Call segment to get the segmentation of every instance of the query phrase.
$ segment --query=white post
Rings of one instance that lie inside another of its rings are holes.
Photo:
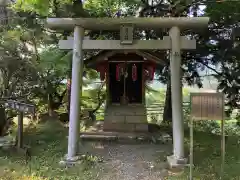
[[[71,90],[70,111],[69,120],[70,118],[69,127],[68,148],[67,160],[72,160],[76,157],[78,150],[79,144],[80,118],[80,98],[82,91],[82,83],[83,65],[83,61],[82,44],[84,36],[84,29],[78,26],[76,26],[74,30],[74,45],[73,49],[72,66],[72,73]]]
[[[184,159],[184,124],[183,119],[182,98],[182,91],[181,70],[181,58],[180,35],[180,31],[178,27],[172,27],[169,33],[169,34],[171,38],[171,46],[170,63],[171,81],[172,109],[172,116],[173,138],[173,157],[174,159],[179,160]]]

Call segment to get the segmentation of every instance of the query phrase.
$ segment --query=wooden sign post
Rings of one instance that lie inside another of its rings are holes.
[[[221,152],[222,158],[221,171],[221,175],[220,179],[224,178],[223,177],[224,172],[225,152],[225,140],[224,119],[224,95],[221,93],[191,93],[190,96],[190,109],[191,107],[190,114],[190,180],[193,180],[193,122],[207,120],[221,120],[221,148],[222,154]]]
[[[17,147],[19,148],[23,148],[23,119],[24,113],[36,114],[35,113],[35,106],[33,105],[20,102],[19,101],[7,100],[5,103],[5,107],[8,108],[15,110],[17,110],[19,112],[18,117],[18,124],[17,141]]]

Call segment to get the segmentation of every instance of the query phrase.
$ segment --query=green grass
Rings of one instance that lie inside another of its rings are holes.
[[[63,127],[56,121],[46,122],[48,123],[38,125],[29,129],[24,135],[24,140],[25,144],[29,144],[31,148],[32,157],[30,162],[26,164],[25,157],[15,152],[11,152],[0,151],[0,180],[55,180],[92,180],[96,179],[96,174],[94,170],[94,166],[84,164],[72,168],[66,169],[60,167],[58,163],[64,156],[67,151],[67,129]]]
[[[203,132],[194,132],[194,162],[195,166],[194,171],[194,180],[219,180],[219,176],[221,167],[221,137],[211,134]],[[226,142],[226,155],[224,179],[229,180],[240,180],[240,148],[239,137],[229,137]],[[186,168],[184,172],[180,175],[174,175],[168,178],[170,180],[187,180],[189,175],[189,168]],[[189,146],[189,139],[187,138],[186,140]]]
[[[28,129],[24,135],[24,142],[31,146],[32,158],[28,164],[25,163],[25,156],[17,154],[13,152],[8,152],[0,151],[0,180],[76,180],[97,180],[97,167],[86,163],[67,169],[61,168],[58,163],[64,156],[67,151],[67,137],[68,131],[56,121],[49,121],[43,124],[39,124]],[[220,137],[215,135],[210,134],[203,132],[194,132],[194,161],[195,165],[194,174],[194,180],[219,180],[219,176],[221,162],[220,149]],[[238,141],[238,137],[228,137],[226,144],[226,153],[225,176],[225,180],[240,180],[240,144]],[[189,171],[187,167],[182,175],[175,175],[168,178],[170,180],[187,180]],[[189,138],[185,138],[188,145],[189,143]]]

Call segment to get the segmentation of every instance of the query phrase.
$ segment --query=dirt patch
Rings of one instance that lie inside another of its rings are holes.
[[[158,180],[162,180],[166,177],[168,173],[166,169],[167,169],[167,163],[163,159],[159,159],[159,157],[162,157],[161,154],[166,154],[166,152],[169,152],[169,146],[160,144],[151,144],[147,143],[141,144],[121,144],[105,142],[92,143],[88,142],[81,146],[81,152],[103,157],[103,163],[99,164],[100,171],[99,172],[99,179],[102,180]]]

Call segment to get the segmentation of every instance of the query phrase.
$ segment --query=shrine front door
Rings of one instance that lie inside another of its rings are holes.
[[[109,64],[109,89],[110,101],[111,103],[115,103],[119,104],[122,96],[123,96],[124,92],[124,81],[123,76],[120,76],[120,78],[118,81],[116,77],[117,72],[117,68],[118,63],[112,62],[110,63]]]
[[[143,98],[142,97],[142,63],[138,63],[130,62],[132,63],[124,62],[112,62],[110,63],[109,64],[109,92],[111,99],[111,103],[124,104],[137,104],[142,103]]]

